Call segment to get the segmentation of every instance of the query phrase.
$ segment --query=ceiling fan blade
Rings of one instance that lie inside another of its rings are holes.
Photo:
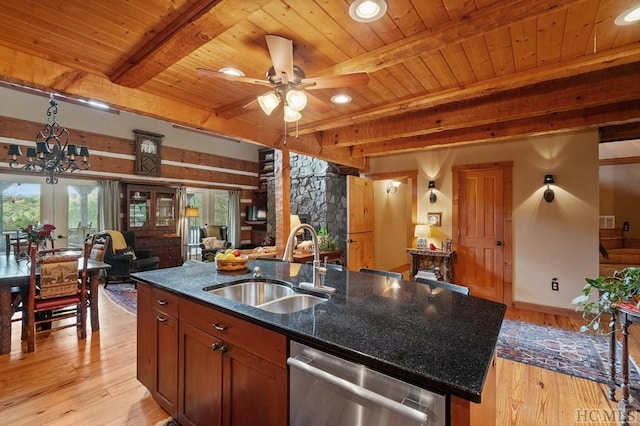
[[[348,87],[368,84],[369,80],[368,72],[356,72],[354,73],[339,74],[337,75],[313,78],[307,78],[303,79],[301,84],[305,87],[306,90],[313,90],[335,88]],[[307,84],[312,84],[308,86]]]
[[[236,76],[212,70],[201,68],[197,68],[197,74],[205,76],[230,81],[261,85],[266,86],[272,86],[268,81],[254,79],[241,76]]]
[[[276,75],[280,76],[285,72],[288,80],[292,81],[294,76],[293,71],[293,45],[292,41],[283,37],[275,35],[265,35],[267,45],[276,74]]]
[[[326,113],[332,110],[332,106],[328,104],[322,100],[309,93],[306,93],[307,101],[308,105],[315,110],[321,113]]]

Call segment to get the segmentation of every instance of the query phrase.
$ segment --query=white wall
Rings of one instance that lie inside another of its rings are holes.
[[[239,142],[175,128],[170,123],[126,112],[112,113],[107,111],[66,102],[63,97],[55,97],[58,104],[57,120],[63,127],[134,140],[133,130],[137,129],[165,135],[162,142],[163,146],[167,146],[258,162],[258,150],[260,146],[244,142]],[[45,123],[47,119],[46,115],[49,99],[45,97],[0,87],[0,115],[13,118]],[[70,140],[74,140],[71,131]]]
[[[425,150],[425,152],[371,159],[371,173],[378,173],[418,169],[418,223],[425,222],[427,212],[443,212],[440,239],[451,238],[451,207],[451,166],[508,161],[513,161],[513,257],[514,301],[572,309],[571,300],[581,292],[585,276],[595,277],[598,273],[598,131],[579,132],[546,135],[498,143]],[[556,176],[555,199],[551,204],[542,200],[543,178],[545,173],[552,173]],[[436,180],[438,200],[436,204],[429,204],[427,185],[429,180]],[[551,291],[551,278],[558,278],[560,291]]]

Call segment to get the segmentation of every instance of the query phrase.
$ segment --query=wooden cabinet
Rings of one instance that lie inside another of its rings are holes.
[[[182,265],[181,239],[176,233],[176,191],[173,187],[134,184],[127,184],[125,188],[126,205],[125,210],[124,229],[136,232],[136,249],[151,249],[154,255],[160,258],[159,268],[164,268]]]
[[[158,256],[160,260],[159,268],[163,268],[179,266],[182,264],[181,239],[179,235],[159,235],[159,236],[144,238],[136,238],[136,244],[137,248],[144,249],[151,249],[154,256]]]
[[[219,311],[214,308],[184,299],[178,299],[179,307],[175,304],[177,296],[170,294],[174,299],[165,297],[166,293],[139,282],[138,287],[138,378],[152,393],[161,406],[184,425],[224,425],[255,424],[286,425],[288,421],[288,379],[286,362],[287,352],[287,340],[285,336]],[[173,323],[159,319],[177,315],[177,338],[172,349],[168,344],[173,338],[169,330]],[[167,303],[164,309],[156,305],[159,299]],[[160,349],[172,353],[163,357],[159,353]]]
[[[125,218],[125,230],[136,231],[136,235],[144,236],[146,231],[148,236],[159,234],[176,234],[176,191],[173,187],[146,185],[127,184],[125,192],[126,201]]]
[[[177,296],[161,290],[144,285],[138,284],[138,312],[137,369],[138,379],[149,389],[156,400],[167,412],[173,416],[177,414],[178,359],[178,314],[179,304]]]

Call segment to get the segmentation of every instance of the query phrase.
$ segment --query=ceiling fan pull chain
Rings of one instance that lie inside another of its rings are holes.
[[[299,139],[298,126],[299,121],[294,122],[296,123],[295,140]]]
[[[284,138],[283,145],[286,146],[287,144],[287,122],[285,121],[283,121],[284,125]]]

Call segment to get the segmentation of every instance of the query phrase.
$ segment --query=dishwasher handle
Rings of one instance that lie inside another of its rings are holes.
[[[346,391],[368,400],[379,405],[426,425],[428,420],[427,414],[414,409],[379,394],[371,391],[363,387],[310,365],[310,363],[302,361],[297,358],[291,357],[287,359],[287,364],[334,385]],[[309,360],[306,356],[302,359]]]

